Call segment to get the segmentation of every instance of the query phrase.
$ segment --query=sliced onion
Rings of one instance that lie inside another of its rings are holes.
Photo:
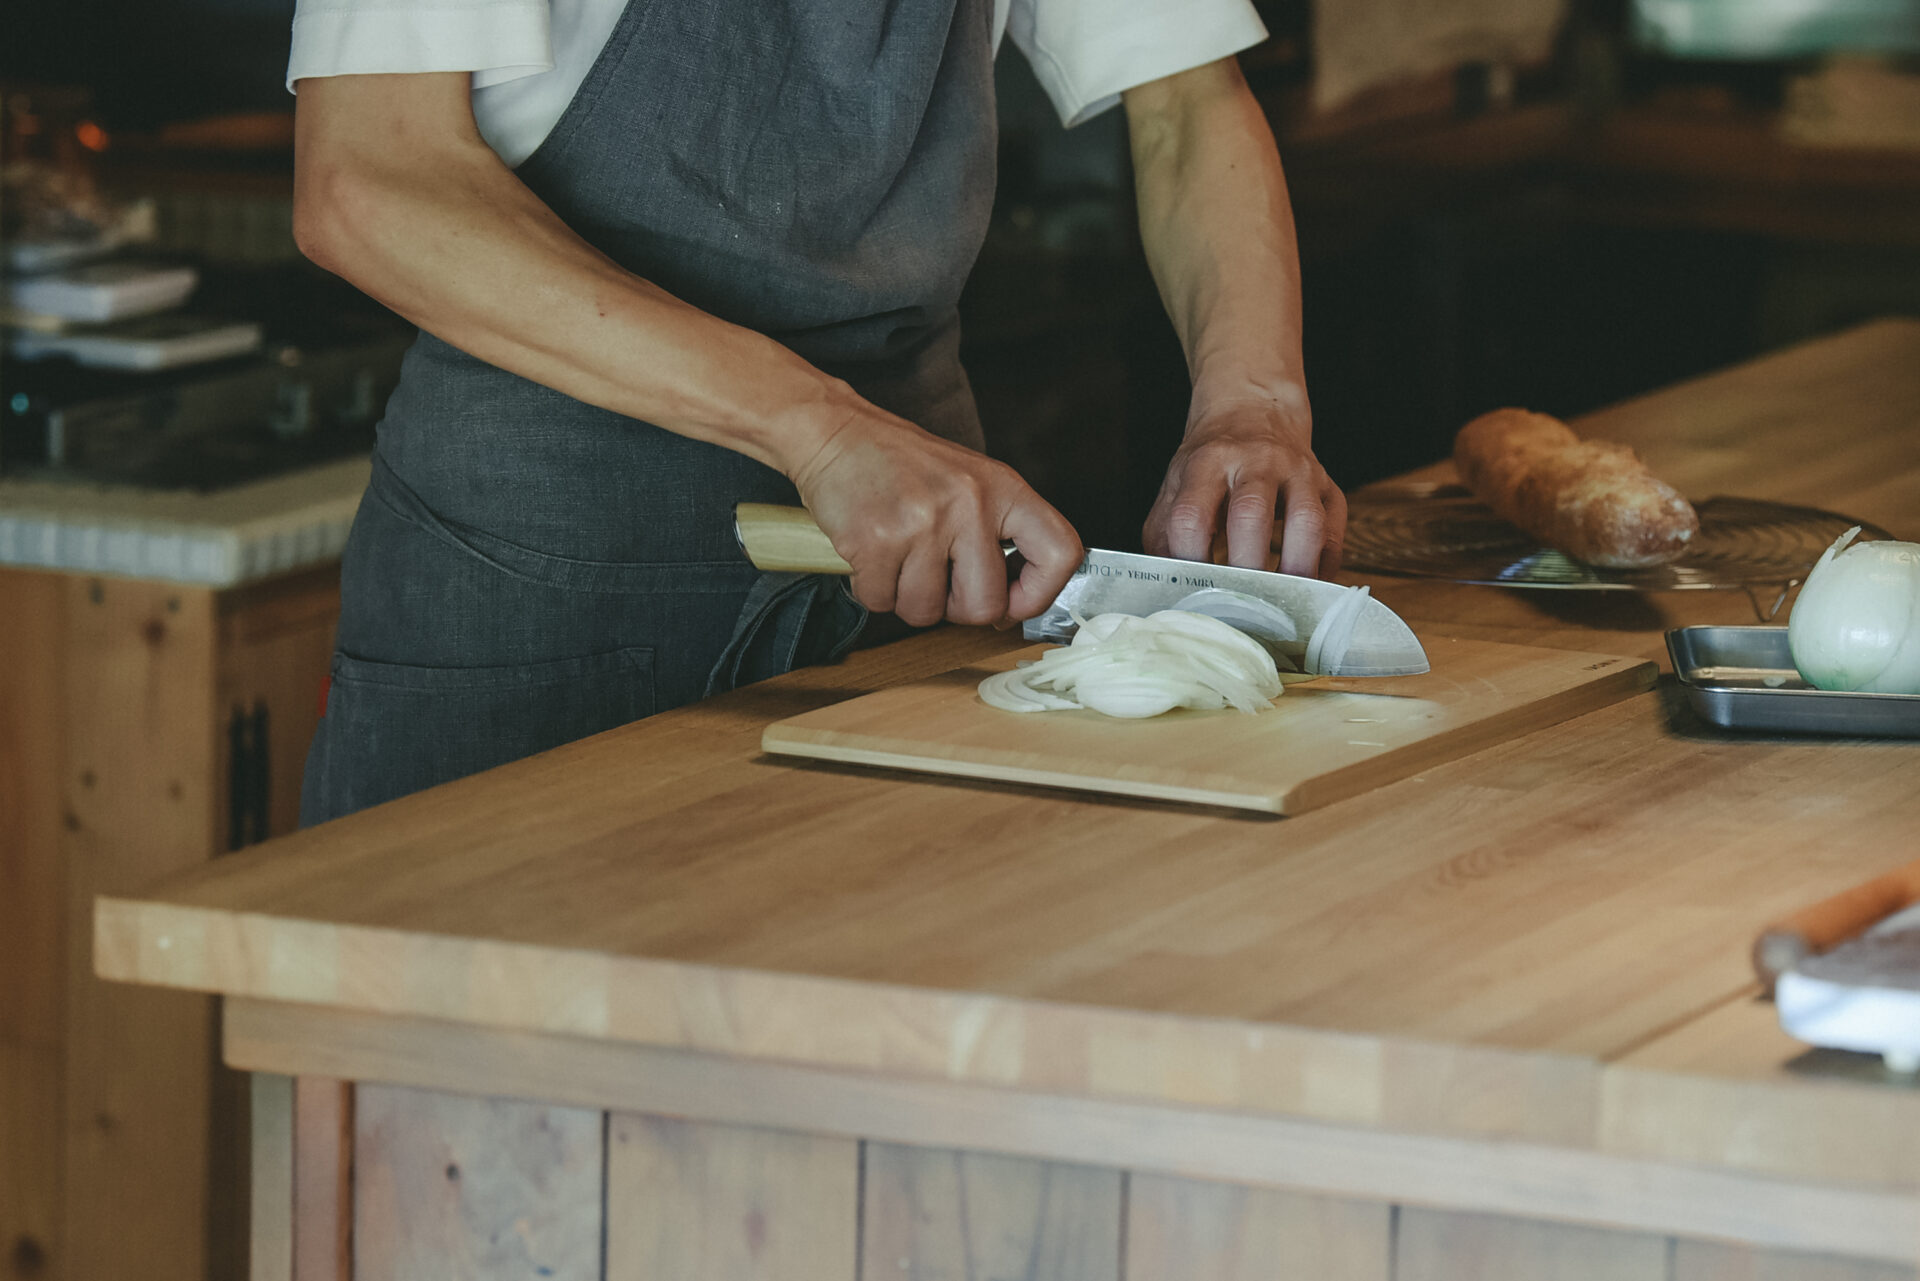
[[[987,704],[1003,710],[1018,712],[1030,712],[1070,709],[1079,705],[1056,695],[1026,686],[1021,670],[998,673],[981,682],[978,691]]]
[[[1216,709],[1229,706],[1250,714],[1264,709],[1283,688],[1272,656],[1258,642],[1217,619],[1186,611],[1167,610],[1142,618],[1118,613],[1076,619],[1080,628],[1069,646],[1047,651],[1041,658],[981,681],[978,694],[991,706],[1014,713],[1088,708],[1114,717],[1137,718],[1157,715],[1177,707]]]
[[[1336,672],[1345,659],[1370,592],[1366,585],[1349,589],[1324,615],[1309,640],[1304,660],[1305,671],[1321,675]]]
[[[1162,714],[1179,706],[1192,706],[1191,687],[1183,687],[1180,683],[1141,675],[1116,677],[1109,675],[1103,679],[1086,681],[1076,687],[1075,693],[1080,705],[1109,716],[1124,718],[1143,718]]]
[[[1226,623],[1237,630],[1271,646],[1299,641],[1298,627],[1289,614],[1270,602],[1245,593],[1219,588],[1206,588],[1192,593],[1175,603],[1174,609],[1205,615]]]

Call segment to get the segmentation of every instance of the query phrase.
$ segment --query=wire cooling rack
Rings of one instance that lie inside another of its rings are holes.
[[[1764,619],[1772,617],[1789,591],[1801,582],[1823,551],[1846,529],[1859,523],[1864,538],[1890,537],[1876,526],[1822,510],[1746,498],[1717,497],[1695,504],[1701,528],[1685,554],[1675,562],[1651,568],[1627,570],[1593,567],[1534,541],[1456,485],[1357,493],[1352,500],[1342,565],[1348,570],[1517,588],[1627,591],[1746,590]],[[1762,602],[1766,592],[1777,593],[1769,609]]]

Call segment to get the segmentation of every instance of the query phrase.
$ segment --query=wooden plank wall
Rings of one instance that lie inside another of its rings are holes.
[[[213,687],[215,610],[212,593],[147,582],[62,577],[66,611],[63,853],[67,876],[65,1199],[67,1276],[79,1281],[97,1277],[200,1278],[207,1276],[207,1141],[214,1048],[211,1001],[199,995],[142,989],[95,979],[91,965],[93,896],[136,892],[167,873],[202,863],[215,847]]]
[[[354,1103],[353,1254],[358,1281],[549,1277],[562,1281],[975,1281],[1920,1281],[1920,1267],[1776,1253],[1630,1232],[1347,1200],[972,1152],[929,1149],[663,1117],[468,1098],[402,1087],[360,1086]],[[295,1281],[336,1281],[334,1272],[296,1270]]]
[[[64,1254],[59,1191],[63,1180],[62,1125],[65,929],[61,831],[62,764],[60,723],[65,595],[61,578],[0,569],[0,663],[0,1278],[57,1277]]]
[[[161,584],[0,570],[0,875],[0,1277],[47,1279],[135,1276],[200,1281],[208,1276],[209,1205],[206,1154],[213,1033],[209,1000],[184,993],[143,991],[93,978],[91,916],[95,893],[133,893],[164,874],[205,860],[215,848],[211,698],[215,664],[213,594]]]
[[[339,594],[332,568],[228,593],[153,583],[0,568],[0,1281],[73,1281],[137,1275],[148,1281],[229,1281],[245,1272],[245,1078],[215,1068],[211,1003],[204,997],[100,982],[92,977],[92,896],[135,892],[167,873],[208,859],[227,847],[228,716],[232,709],[271,709],[270,834],[295,827],[301,762],[316,719]]]

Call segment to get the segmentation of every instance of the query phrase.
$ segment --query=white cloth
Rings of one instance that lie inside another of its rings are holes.
[[[303,77],[375,73],[472,72],[474,114],[482,135],[508,165],[517,165],[533,152],[565,111],[618,21],[627,0],[297,0],[287,81],[290,90]],[[995,48],[1004,32],[1026,55],[1065,125],[1076,125],[1116,105],[1121,91],[1237,53],[1263,40],[1267,34],[1249,0],[1153,0],[1120,5],[1111,0],[994,0]]]
[[[1920,905],[1912,906],[1881,920],[1863,934],[1890,945],[1873,954],[1870,964],[1853,961],[1851,975],[1818,977],[1793,969],[1779,976],[1774,1000],[1780,1025],[1792,1037],[1817,1046],[1886,1055],[1889,1067],[1911,1073],[1920,1062]],[[1851,945],[1843,941],[1832,950],[1834,959],[1845,957]]]

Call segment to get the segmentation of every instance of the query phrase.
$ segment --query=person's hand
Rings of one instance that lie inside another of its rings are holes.
[[[807,508],[853,571],[850,591],[869,610],[894,613],[913,626],[930,626],[943,618],[957,623],[1005,625],[1038,615],[1050,605],[1083,559],[1084,550],[1072,526],[1009,467],[863,404],[791,475]],[[1026,563],[1010,587],[1002,539],[1012,539]]]
[[[1172,460],[1142,533],[1147,553],[1205,562],[1223,532],[1229,564],[1249,568],[1274,568],[1270,553],[1277,547],[1279,572],[1329,577],[1339,569],[1347,512],[1345,499],[1310,448],[1310,421],[1303,405],[1297,411],[1269,400],[1248,399],[1217,403],[1197,412]],[[1275,522],[1283,498],[1285,516]]]

